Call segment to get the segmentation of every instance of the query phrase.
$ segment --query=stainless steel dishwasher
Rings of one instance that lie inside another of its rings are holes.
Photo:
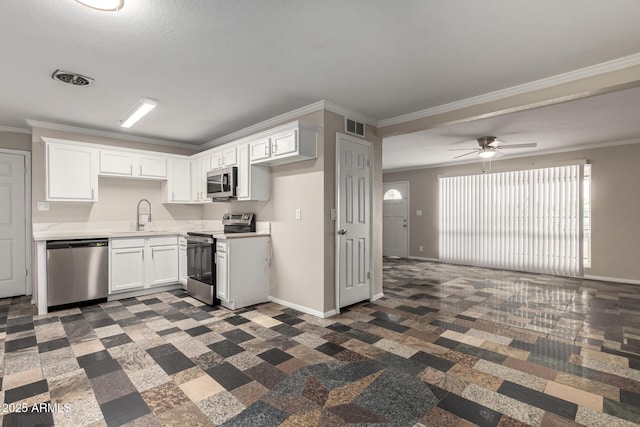
[[[62,308],[67,305],[99,300],[106,300],[108,293],[108,239],[104,238],[68,240],[47,241],[47,304],[49,308]]]

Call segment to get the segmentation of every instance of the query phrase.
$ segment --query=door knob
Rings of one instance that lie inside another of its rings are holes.
[[[348,234],[348,231],[344,229],[342,229],[338,231],[339,236],[340,235],[344,235]]]

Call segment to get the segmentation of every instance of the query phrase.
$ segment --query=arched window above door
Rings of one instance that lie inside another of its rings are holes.
[[[383,200],[398,200],[402,199],[402,195],[398,190],[394,189],[388,189],[390,190],[386,191],[383,197]]]

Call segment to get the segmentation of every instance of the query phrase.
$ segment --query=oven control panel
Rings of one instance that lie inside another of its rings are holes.
[[[253,222],[254,218],[254,213],[248,213],[232,214],[228,213],[223,215],[222,220],[223,225],[249,225]]]

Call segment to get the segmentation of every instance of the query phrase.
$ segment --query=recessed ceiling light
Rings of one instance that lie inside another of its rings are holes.
[[[157,105],[157,101],[152,99],[145,98],[139,102],[137,106],[120,121],[120,126],[125,128],[129,128],[144,116],[150,111]]]
[[[104,11],[117,11],[121,9],[124,5],[124,0],[75,0],[78,2],[88,7],[99,10]]]

